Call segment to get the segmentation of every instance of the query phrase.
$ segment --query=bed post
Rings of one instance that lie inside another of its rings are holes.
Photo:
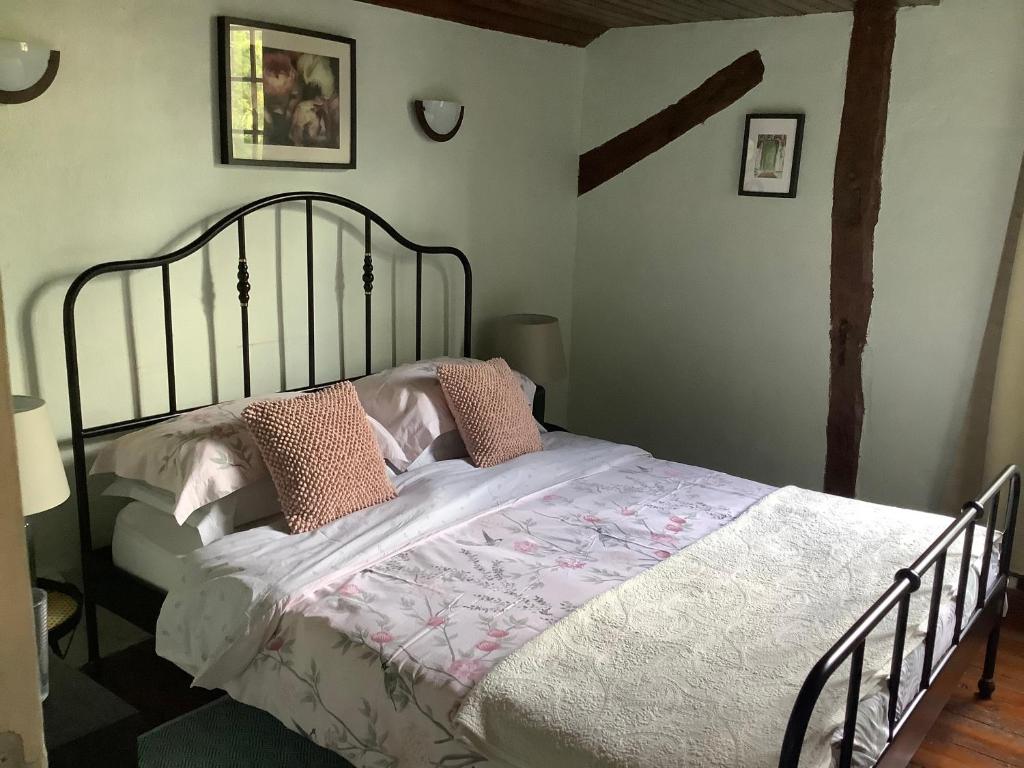
[[[71,430],[71,444],[73,456],[75,499],[77,510],[82,578],[83,605],[87,639],[88,661],[99,660],[99,640],[95,598],[93,588],[93,554],[84,439],[80,381],[78,367],[76,328],[74,311],[76,298],[81,288],[91,276],[88,270],[76,278],[67,291],[63,306],[63,325]]]
[[[371,242],[371,218],[366,215],[364,227],[364,256],[362,278],[365,302],[365,373],[368,377],[372,372],[372,350],[371,346],[372,328],[372,294],[374,279],[374,272]]]
[[[1002,616],[1000,615],[989,635],[987,643],[982,676],[978,682],[978,697],[985,700],[991,699],[995,691],[996,687],[994,679],[1000,636]]]
[[[541,385],[537,384],[532,406],[532,413],[535,420],[543,424],[545,422],[546,398],[546,389]]]
[[[1006,507],[1005,523],[999,562],[999,573],[1002,578],[1009,579],[1010,573],[1010,562],[1013,550],[1019,503],[1021,478],[1019,474],[1014,474],[1010,479]],[[1000,611],[993,628],[988,636],[982,674],[978,682],[978,696],[983,700],[991,699],[996,689],[995,675],[1004,611]],[[990,527],[994,527],[998,513],[998,494],[995,504],[990,514]]]

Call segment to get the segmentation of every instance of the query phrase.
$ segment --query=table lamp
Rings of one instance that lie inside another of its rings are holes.
[[[23,514],[26,519],[26,534],[28,542],[30,569],[33,585],[35,581],[35,549],[30,517],[38,513],[55,508],[69,497],[70,491],[61,455],[45,403],[42,399],[25,396],[13,396],[14,420],[19,476]]]
[[[538,387],[534,397],[533,409],[536,417],[542,422],[546,404],[545,386],[564,377],[567,371],[563,345],[558,319],[552,316],[536,314],[515,314],[501,317],[496,326],[496,352],[505,359],[509,366],[530,378]]]
[[[536,314],[515,314],[499,318],[496,337],[496,347],[498,352],[513,369],[522,373],[538,384],[545,385],[563,378],[566,374],[566,365],[563,344],[558,319],[552,316]]]

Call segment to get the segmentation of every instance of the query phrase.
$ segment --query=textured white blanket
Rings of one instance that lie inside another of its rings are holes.
[[[520,768],[599,768],[604,766],[658,768],[775,768],[794,698],[813,664],[889,585],[896,570],[909,565],[950,522],[947,517],[851,501],[788,486],[768,496],[739,519],[655,567],[585,605],[500,663],[469,695],[456,718],[460,735],[486,755]],[[829,737],[842,720],[848,676],[838,672],[822,695],[805,746],[801,766],[824,766],[830,763]],[[863,696],[883,683],[890,659],[894,618],[876,628],[866,650]],[[930,585],[926,583],[912,605],[908,650],[923,630]],[[954,584],[960,558],[950,551],[945,584]]]

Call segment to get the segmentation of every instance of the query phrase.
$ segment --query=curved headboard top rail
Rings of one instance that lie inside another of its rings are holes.
[[[462,263],[466,277],[471,280],[471,266],[463,251],[451,246],[430,246],[416,243],[402,235],[397,229],[378,214],[360,203],[340,196],[319,192],[289,192],[264,197],[231,211],[185,246],[162,256],[100,263],[81,272],[70,284],[64,302],[64,318],[68,319],[78,295],[84,285],[97,276],[112,272],[139,270],[172,264],[201,249],[227,228],[247,215],[268,207],[289,202],[322,202],[337,205],[359,213],[378,226],[394,240],[409,250],[425,254],[452,254]]]
[[[262,209],[289,202],[305,202],[307,222],[307,260],[311,260],[312,203],[318,202],[331,204],[354,211],[364,217],[367,224],[375,224],[398,244],[415,253],[417,258],[416,303],[417,338],[416,357],[420,357],[422,255],[453,255],[461,263],[464,277],[463,353],[468,356],[471,348],[472,286],[472,270],[468,259],[462,251],[452,246],[433,246],[417,243],[407,238],[381,216],[364,205],[350,199],[328,193],[306,191],[277,194],[258,199],[228,213],[190,242],[178,249],[160,256],[100,263],[88,268],[75,277],[67,290],[63,304],[63,324],[73,432],[76,424],[81,430],[80,387],[78,371],[75,305],[82,290],[89,281],[104,274],[136,271],[160,267],[165,268],[199,251],[233,224],[239,224],[239,299],[244,309],[248,302],[248,276],[244,240],[244,217]],[[366,295],[370,297],[373,282],[369,230],[367,225],[363,281]],[[168,279],[165,274],[164,298],[165,324],[168,346],[173,342],[170,336],[170,301]],[[173,380],[173,362],[169,355],[169,369]],[[367,336],[367,359],[369,359],[369,336]],[[178,410],[172,405],[167,416]],[[130,427],[132,419],[124,424]],[[314,384],[311,377],[309,387]]]
[[[364,225],[364,255],[361,274],[365,306],[365,373],[371,373],[371,300],[373,289],[373,254],[371,233],[374,225],[415,256],[416,277],[415,312],[415,357],[421,359],[423,255],[452,255],[460,262],[464,277],[463,355],[471,356],[472,272],[469,261],[462,251],[452,246],[434,246],[417,243],[406,237],[381,216],[361,203],[329,193],[302,191],[276,194],[258,199],[228,213],[186,245],[161,256],[99,263],[81,272],[70,284],[63,303],[63,322],[75,480],[84,586],[84,605],[87,623],[90,659],[98,659],[98,638],[95,627],[95,602],[90,589],[93,555],[84,440],[159,422],[194,408],[179,408],[177,402],[171,294],[170,265],[196,253],[234,224],[237,228],[238,248],[237,295],[241,316],[243,395],[251,396],[251,381],[248,316],[251,287],[246,247],[245,219],[249,214],[278,205],[297,202],[305,204],[306,306],[308,349],[308,384],[297,389],[312,389],[328,385],[334,381],[318,382],[315,375],[315,357],[313,204],[320,203],[350,210],[362,217]],[[122,421],[86,427],[83,420],[75,312],[76,302],[87,283],[100,275],[157,268],[161,270],[168,410]]]

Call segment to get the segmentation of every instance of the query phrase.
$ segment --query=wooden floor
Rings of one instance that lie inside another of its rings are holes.
[[[1011,612],[1004,622],[997,668],[995,696],[991,701],[982,701],[976,698],[977,681],[980,676],[982,659],[980,654],[961,682],[951,701],[914,759],[913,768],[1004,768],[1024,765],[1024,592],[1011,591]],[[98,664],[88,665],[85,671],[141,711],[148,729],[208,702],[222,694],[189,687],[189,677],[169,663],[156,657],[151,640],[108,657]]]
[[[981,673],[982,654],[980,654],[961,682],[950,702],[916,755],[912,764],[913,768],[1006,768],[1010,766],[1024,766],[1024,594],[1014,589],[1011,593],[1011,611],[1003,624],[996,676],[996,692],[990,701],[981,701],[976,697],[977,681]]]

